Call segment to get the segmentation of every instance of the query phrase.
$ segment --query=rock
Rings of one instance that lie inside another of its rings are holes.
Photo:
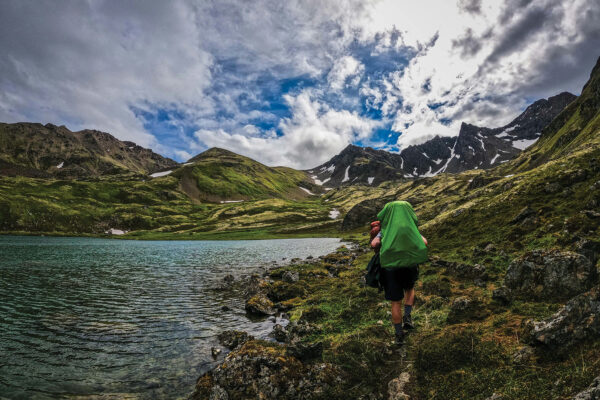
[[[492,291],[492,299],[504,305],[510,304],[511,300],[510,296],[509,291],[506,287],[501,287]]]
[[[271,315],[275,313],[274,304],[264,293],[257,293],[245,302],[245,309],[248,313],[256,315]]]
[[[568,301],[564,307],[551,317],[543,321],[533,323],[529,333],[529,340],[533,345],[541,346],[556,352],[566,352],[573,345],[590,338],[597,338],[600,333],[600,285],[597,285],[587,292],[581,294]]]
[[[452,213],[452,217],[457,217],[466,211],[466,209],[465,208],[461,208],[456,210]]]
[[[211,350],[211,352],[213,359],[216,359],[218,356],[222,351],[222,350],[218,348],[212,347]]]
[[[488,400],[501,400],[503,398],[502,394],[497,393],[493,393],[492,395],[485,399]]]
[[[582,213],[591,219],[596,219],[600,218],[600,213],[594,210],[586,210],[582,211]]]
[[[217,385],[212,388],[210,395],[209,400],[229,400],[229,397],[226,391],[221,387]]]
[[[322,359],[323,346],[322,342],[318,342],[313,344],[309,344],[300,342],[294,342],[288,346],[286,353],[304,362]]]
[[[410,374],[407,372],[402,372],[399,377],[391,380],[388,384],[388,400],[410,400],[410,396],[405,393],[405,387],[410,379]]]
[[[244,283],[244,293],[247,298],[251,297],[260,292],[264,290],[268,285],[268,284],[265,280],[260,278],[257,274],[252,274]]]
[[[573,400],[600,400],[600,375],[594,379],[594,380],[590,386],[585,390],[579,393],[573,397]]]
[[[489,278],[486,268],[480,264],[471,265],[459,263],[451,262],[446,262],[446,270],[448,273],[460,278],[472,279],[474,280],[487,281]]]
[[[496,246],[492,243],[489,243],[484,249],[485,252],[489,253],[493,253],[497,252],[497,250]]]
[[[511,224],[515,224],[520,222],[528,218],[535,216],[536,214],[535,210],[531,209],[531,208],[527,206],[520,210],[520,211],[510,222]]]
[[[231,308],[225,305],[224,304],[221,308],[221,311],[228,312],[226,311],[231,311]]]
[[[285,271],[282,275],[281,279],[285,282],[289,283],[293,283],[298,281],[299,279],[299,272]]]
[[[195,391],[189,399],[196,400],[211,398],[213,393],[217,393],[221,396],[225,393],[228,397],[215,397],[217,399],[279,399],[283,400],[302,399],[310,400],[323,398],[330,388],[341,386],[343,376],[341,371],[330,364],[322,363],[311,365],[305,365],[296,358],[287,354],[283,346],[261,341],[248,341],[240,348],[229,353],[222,364],[198,379]]]
[[[285,329],[282,325],[278,324],[275,324],[270,334],[271,338],[272,337],[279,342],[285,342],[287,339],[287,333]]]
[[[217,338],[218,338],[220,344],[229,349],[232,350],[242,345],[249,340],[253,340],[254,338],[246,332],[233,330],[228,330],[222,332],[218,334]]]
[[[523,256],[512,261],[508,268],[504,281],[504,285],[510,292],[511,297],[516,297],[535,300],[558,301],[567,299],[587,290],[597,282],[598,277],[596,269],[588,259],[580,254],[572,252],[548,251],[535,250],[528,253]]]
[[[589,240],[585,239],[580,239],[576,244],[575,248],[578,253],[583,255],[591,261],[592,265],[596,265],[598,260],[600,256],[600,241]]]
[[[560,184],[556,182],[552,183],[547,183],[544,188],[544,191],[548,194],[554,194],[559,192],[562,188]]]
[[[231,283],[234,282],[235,279],[233,275],[231,274],[227,274],[224,278],[223,276],[223,281],[227,283]]]
[[[533,357],[535,353],[533,348],[529,346],[524,346],[514,353],[513,358],[513,362],[517,364],[525,364],[529,362]]]
[[[462,296],[455,299],[452,304],[447,317],[447,322],[451,324],[472,320],[479,320],[484,318],[490,314],[479,299],[472,299],[466,296]]]
[[[361,227],[367,228],[368,224],[376,220],[378,212],[382,209],[387,202],[395,200],[393,199],[395,198],[388,197],[384,198],[368,199],[360,202],[351,208],[345,216],[342,223],[342,230],[345,231]]]
[[[299,340],[303,337],[316,332],[320,331],[319,327],[302,320],[294,321],[289,323],[287,327],[287,333],[288,331],[287,340],[289,342],[294,342]]]

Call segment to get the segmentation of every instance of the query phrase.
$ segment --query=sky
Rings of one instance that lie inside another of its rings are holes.
[[[154,0],[0,0],[0,122],[36,122],[66,125],[70,130],[97,129],[148,148],[181,162],[213,146],[225,148],[264,163],[306,169],[322,164],[351,143],[396,152],[435,136],[457,136],[462,121],[491,128],[505,125],[534,101],[567,91],[578,95],[600,53],[600,2],[596,0],[308,0],[238,0]]]

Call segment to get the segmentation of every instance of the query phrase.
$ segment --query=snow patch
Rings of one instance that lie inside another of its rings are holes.
[[[373,182],[375,178],[376,177],[368,177],[367,180],[369,185],[371,185]]]
[[[170,170],[169,171],[157,172],[150,175],[150,177],[155,178],[164,176],[168,175],[174,171]]]
[[[431,177],[435,175],[432,172],[432,166],[430,166],[428,171],[426,172],[428,173],[423,174],[422,177]]]
[[[438,165],[444,160],[442,159],[436,159],[438,160],[433,160],[434,163]]]
[[[512,146],[518,149],[523,150],[524,150],[534,144],[538,139],[523,139],[521,140],[516,140],[512,142]]]
[[[65,161],[61,162],[55,167],[59,169],[63,167],[64,166],[64,162]]]
[[[514,176],[514,174],[510,174],[503,177],[508,178]]]
[[[348,166],[345,171],[345,174],[343,179],[342,182],[345,182],[349,180],[350,179],[349,176],[349,170],[350,166]]]
[[[220,201],[220,203],[235,203],[244,202],[244,200],[227,200],[223,201]]]
[[[335,171],[336,167],[336,166],[332,164],[333,165],[329,166],[326,170],[330,172],[332,175],[334,171]]]
[[[484,143],[482,139],[481,135],[478,134],[477,138],[480,142],[483,150],[484,152],[486,151]]]
[[[332,219],[337,219],[339,217],[340,213],[340,211],[334,208],[335,209],[330,210],[329,214],[329,218]]]
[[[305,188],[301,187],[298,187],[301,189],[306,192],[306,193],[310,195],[314,195],[314,193],[313,193],[309,190]]]
[[[332,178],[328,178],[322,181],[318,179],[317,175],[312,175],[311,178],[313,179],[314,183],[320,186],[321,186],[325,183],[329,181]]]
[[[424,152],[423,151],[422,155],[429,159],[431,158]]]
[[[496,154],[492,159],[490,163],[490,165],[495,163],[496,159],[500,156],[500,154]]]
[[[123,235],[127,233],[129,231],[123,230],[118,229],[112,228],[104,232],[107,234],[114,235]]]

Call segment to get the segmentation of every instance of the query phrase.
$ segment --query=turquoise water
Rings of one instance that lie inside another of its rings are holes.
[[[189,395],[197,377],[215,364],[209,349],[216,344],[215,334],[224,329],[245,330],[263,338],[272,329],[273,321],[250,322],[246,317],[240,292],[214,290],[226,274],[240,275],[264,271],[263,265],[286,258],[318,256],[331,252],[340,245],[339,239],[295,239],[248,241],[129,241],[104,239],[0,236],[0,378],[0,397],[21,399],[97,395],[140,398],[177,398]],[[220,311],[225,304],[234,311]]]

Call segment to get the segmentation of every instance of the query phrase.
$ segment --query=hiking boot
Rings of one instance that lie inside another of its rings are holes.
[[[404,344],[405,334],[403,331],[399,333],[396,333],[395,336],[395,340],[394,344],[397,346],[401,346]]]
[[[406,315],[404,316],[403,317],[403,329],[405,329],[409,330],[414,329],[414,327],[411,316],[410,315]]]

